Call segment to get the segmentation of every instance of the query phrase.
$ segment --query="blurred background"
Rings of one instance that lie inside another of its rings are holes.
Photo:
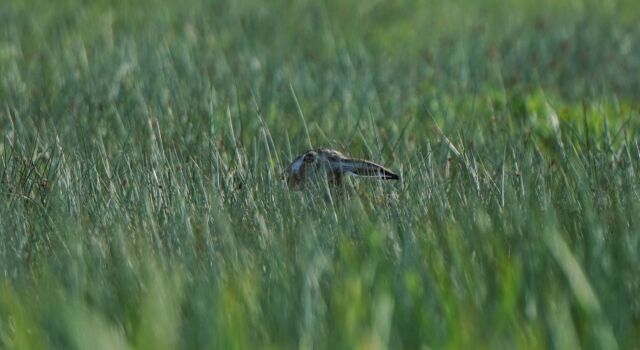
[[[584,101],[617,99],[626,105],[637,99],[640,88],[636,73],[639,69],[638,3],[634,1],[406,1],[216,1],[54,1],[11,1],[1,5],[0,66],[2,72],[3,128],[9,127],[7,113],[17,116],[15,131],[27,137],[53,138],[53,134],[76,145],[100,136],[107,147],[144,141],[132,136],[132,130],[145,130],[148,116],[156,119],[166,136],[186,147],[208,147],[210,140],[221,141],[230,119],[245,118],[234,130],[241,144],[249,147],[261,126],[257,111],[266,125],[284,132],[274,139],[279,149],[291,141],[296,151],[305,144],[300,111],[306,116],[314,142],[325,144],[353,142],[360,122],[373,120],[382,130],[382,144],[399,142],[402,127],[414,127],[403,137],[426,137],[424,120],[429,113],[446,127],[458,129],[470,122],[508,124],[499,114],[517,114],[509,117],[527,119],[543,100],[563,102],[563,108],[578,110],[560,114],[563,119],[580,119]],[[405,139],[397,147],[414,147]]]

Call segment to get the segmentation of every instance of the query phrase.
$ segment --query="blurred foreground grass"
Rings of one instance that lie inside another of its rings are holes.
[[[640,345],[639,129],[640,7],[636,1],[410,1],[158,1],[9,0],[0,4],[0,296],[0,347],[17,349],[324,348],[634,348]],[[288,192],[277,179],[285,163],[311,145],[333,147],[386,164],[403,175],[401,184],[354,181],[355,193],[330,203],[309,193]]]

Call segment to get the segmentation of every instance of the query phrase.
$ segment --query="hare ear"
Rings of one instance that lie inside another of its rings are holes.
[[[355,176],[375,179],[384,180],[399,180],[400,176],[388,169],[382,166],[372,162],[364,160],[347,160],[343,162],[342,167],[344,171],[349,173]]]

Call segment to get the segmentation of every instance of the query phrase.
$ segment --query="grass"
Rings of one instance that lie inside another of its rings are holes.
[[[0,195],[0,349],[336,348],[591,348],[598,349],[637,348],[640,343],[640,235],[638,80],[640,46],[639,7],[635,1],[468,1],[248,1],[78,1],[10,0],[0,4]],[[397,184],[353,180],[354,193],[330,201],[313,193],[287,191],[277,178],[288,161],[311,145],[332,147],[385,164],[403,176]]]

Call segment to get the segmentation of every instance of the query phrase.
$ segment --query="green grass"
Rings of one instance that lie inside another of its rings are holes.
[[[640,154],[639,133],[640,6],[637,1],[455,1],[243,1],[7,0],[0,5],[0,349],[71,349],[426,348],[553,348],[624,349],[640,347]],[[385,164],[403,176],[397,184],[351,180],[352,195],[336,195],[331,202],[313,192],[289,192],[278,180],[283,167],[310,145],[332,147]]]

